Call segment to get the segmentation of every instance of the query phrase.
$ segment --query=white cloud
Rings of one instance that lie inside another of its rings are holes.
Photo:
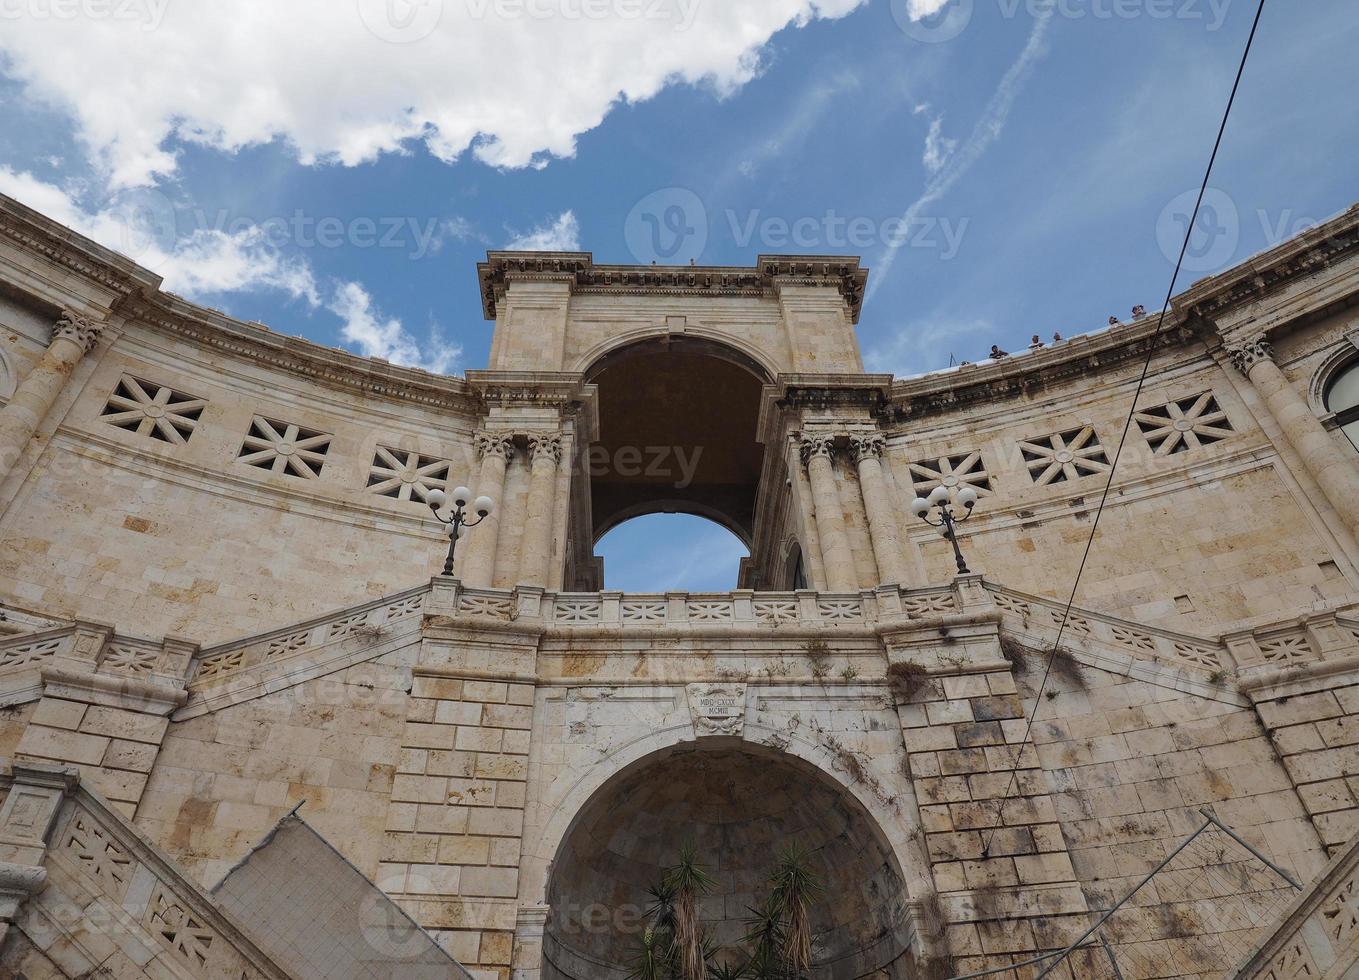
[[[845,16],[867,0],[664,0],[660,4],[617,1],[605,17],[581,16],[581,0],[286,0],[241,0],[213,3],[168,3],[164,0],[131,0],[113,6],[134,16],[36,16],[42,5],[26,4],[24,16],[5,19],[0,38],[0,66],[25,87],[27,96],[69,114],[92,156],[103,164],[114,187],[147,185],[176,169],[175,140],[230,151],[279,139],[289,142],[302,162],[333,161],[353,165],[420,141],[441,159],[452,160],[467,151],[494,167],[523,167],[574,154],[576,138],[599,124],[617,103],[644,101],[673,84],[708,84],[719,94],[729,93],[760,73],[762,48],[783,27]],[[399,18],[411,14],[411,31]]]
[[[530,251],[580,251],[579,224],[573,210],[567,210],[550,223],[538,226],[528,233],[514,236],[506,246],[507,250]]]
[[[374,305],[371,296],[358,282],[345,282],[338,287],[328,308],[343,320],[342,336],[364,356],[383,358],[397,364],[422,368],[435,373],[449,373],[461,356],[461,348],[445,342],[436,328],[432,326],[428,343],[422,347],[398,319],[384,316]]]
[[[174,227],[175,213],[170,200],[157,192],[135,193],[113,199],[105,208],[87,209],[74,192],[0,165],[0,192],[15,198],[48,217],[109,248],[129,256],[164,279],[166,289],[194,297],[262,289],[280,290],[315,307],[321,302],[312,269],[304,260],[286,256],[271,244],[262,229],[250,227],[228,231],[203,227],[180,239]]]
[[[908,0],[907,7],[907,14],[910,19],[916,21],[935,15],[948,4],[951,0]]]
[[[913,226],[924,208],[943,197],[971,168],[1001,135],[1016,100],[1035,64],[1046,52],[1046,37],[1052,21],[1052,8],[1044,8],[1038,15],[1024,47],[1019,56],[1005,73],[975,126],[961,147],[951,153],[944,166],[932,174],[920,196],[907,208],[902,217],[907,227]],[[886,280],[902,244],[891,244],[884,252],[876,264],[865,295],[865,302],[871,299]]]
[[[944,137],[942,133],[943,117],[939,116],[931,120],[925,143],[922,160],[924,166],[930,175],[937,173],[947,162],[958,145],[958,140]]]
[[[168,200],[157,192],[131,193],[98,210],[87,210],[72,192],[0,165],[0,192],[15,198],[30,207],[113,250],[127,253],[164,279],[164,288],[200,300],[227,294],[277,289],[316,308],[322,306],[322,292],[310,265],[305,259],[289,256],[269,242],[267,232],[255,226],[230,231],[202,227],[181,238],[173,232],[174,213]],[[447,342],[433,325],[425,343],[418,342],[396,318],[385,317],[375,308],[370,296],[357,282],[338,283],[325,307],[344,321],[341,334],[361,355],[384,358],[394,363],[446,374],[456,365],[462,349]]]

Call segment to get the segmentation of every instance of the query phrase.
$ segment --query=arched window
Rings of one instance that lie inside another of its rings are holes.
[[[1359,450],[1359,360],[1351,364],[1337,374],[1328,387],[1326,395],[1327,410],[1334,414],[1335,420],[1354,446]]]

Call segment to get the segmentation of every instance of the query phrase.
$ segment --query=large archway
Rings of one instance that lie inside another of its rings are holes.
[[[682,335],[668,335],[637,341],[604,354],[586,372],[586,381],[598,387],[599,429],[597,442],[584,449],[589,501],[587,529],[579,527],[573,536],[582,554],[588,554],[601,537],[625,521],[652,513],[683,513],[707,518],[724,526],[750,548],[755,530],[755,514],[765,450],[756,437],[762,387],[772,381],[765,368],[748,355],[719,342]]]
[[[821,980],[911,977],[906,888],[889,844],[862,805],[838,782],[801,759],[748,743],[726,743],[714,748],[690,743],[646,757],[608,780],[576,815],[552,863],[547,892],[551,912],[544,940],[543,980],[623,980],[630,972],[647,918],[648,893],[685,843],[694,843],[699,859],[717,883],[699,911],[713,940],[725,949],[718,959],[738,960],[741,937],[747,933],[750,910],[768,894],[767,877],[782,846],[795,840],[810,853],[813,867],[824,883],[824,894],[813,910],[814,976]]]

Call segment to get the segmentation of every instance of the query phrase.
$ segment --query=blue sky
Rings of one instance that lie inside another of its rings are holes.
[[[166,288],[285,333],[451,373],[485,364],[492,326],[481,319],[474,265],[489,247],[580,247],[604,262],[649,261],[657,244],[671,260],[749,265],[760,252],[859,253],[874,273],[858,334],[870,369],[908,375],[983,356],[992,343],[1018,349],[1034,334],[1080,334],[1141,303],[1158,308],[1169,281],[1183,196],[1197,187],[1255,8],[1254,0],[423,0],[220,0],[7,0],[0,8],[0,189],[136,258],[166,277]],[[1351,0],[1270,1],[1215,174],[1211,207],[1179,289],[1355,202],[1359,25]],[[742,549],[715,526],[679,516],[626,524],[602,542],[610,588],[726,588]]]

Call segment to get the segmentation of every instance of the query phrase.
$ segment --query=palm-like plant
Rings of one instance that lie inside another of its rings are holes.
[[[663,887],[669,889],[673,896],[674,922],[674,939],[681,980],[707,980],[707,970],[701,924],[698,917],[697,903],[699,898],[711,891],[715,881],[697,864],[696,847],[691,843],[681,848],[678,863],[667,871]]]
[[[628,976],[628,980],[666,980],[670,973],[669,943],[652,928],[647,928],[642,935],[638,954],[633,963],[633,969]]]
[[[748,977],[745,966],[735,966],[723,963],[724,964],[715,964],[711,967],[710,980],[744,980]]]
[[[794,840],[780,853],[775,870],[771,877],[773,888],[771,903],[777,907],[785,924],[784,949],[784,960],[790,974],[795,977],[805,977],[811,969],[811,934],[810,909],[822,891],[821,878],[811,869],[809,853]]]
[[[747,969],[748,976],[755,980],[782,980],[784,960],[783,952],[785,937],[783,913],[776,896],[771,895],[761,907],[747,907],[750,914],[746,921],[748,930],[744,939],[751,951]]]

